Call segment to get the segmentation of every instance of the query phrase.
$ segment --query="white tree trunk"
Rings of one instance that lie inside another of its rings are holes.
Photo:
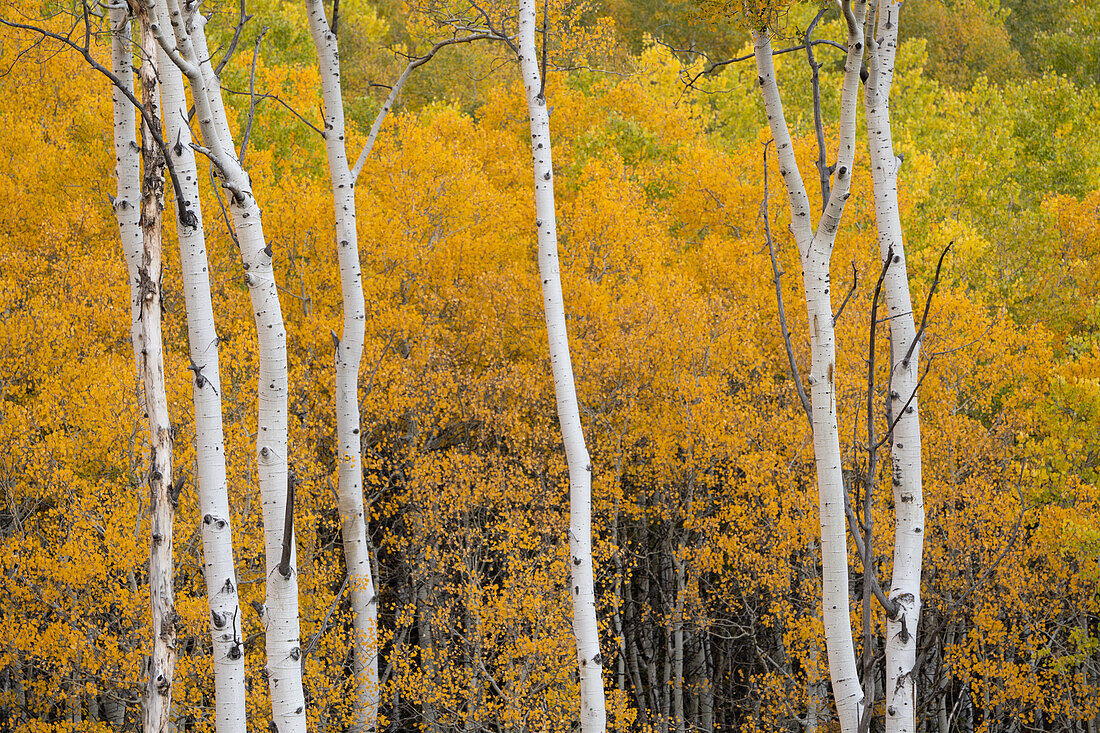
[[[138,145],[134,106],[120,89],[112,85],[114,128],[114,143],[116,159],[116,195],[112,203],[119,229],[130,289],[131,340],[134,356],[134,372],[139,382],[141,378],[141,336],[139,278],[142,254],[142,233],[140,223],[140,149]],[[134,91],[133,81],[131,21],[127,6],[121,2],[110,6],[110,22],[112,30],[112,71],[130,93]]]
[[[920,584],[925,516],[923,503],[920,426],[917,394],[920,343],[914,344],[916,332],[910,297],[897,190],[897,174],[902,160],[893,152],[889,103],[898,36],[898,20],[902,2],[884,0],[878,12],[878,29],[874,38],[868,38],[868,78],[865,88],[865,104],[880,250],[884,259],[892,250],[893,260],[883,280],[892,341],[891,419],[897,419],[891,446],[893,467],[892,476],[896,525],[890,598],[898,604],[900,617],[887,620],[886,647],[886,724],[888,733],[913,733],[915,729],[915,681],[912,674],[916,655],[916,640],[920,609]]]
[[[202,18],[197,12],[193,22],[186,25],[177,0],[166,0],[175,41],[160,33],[161,46],[188,78],[206,151],[229,195],[229,202],[252,304],[259,352],[257,459],[259,484],[263,507],[266,562],[266,602],[262,618],[266,629],[267,675],[272,705],[273,724],[280,733],[304,733],[306,726],[305,704],[302,681],[297,574],[293,537],[286,537],[290,550],[289,572],[284,576],[278,568],[283,550],[288,486],[287,395],[288,391],[286,337],[272,264],[273,253],[264,238],[260,210],[251,189],[250,179],[239,163],[225,118],[220,89],[210,68],[209,53],[196,54],[196,49],[206,49]]]
[[[364,345],[366,316],[358,248],[355,202],[355,180],[348,166],[337,38],[328,25],[321,0],[305,0],[311,32],[318,55],[324,103],[325,143],[334,203],[337,248],[343,300],[343,325],[341,337],[335,349],[335,369],[338,477],[338,490],[343,546],[348,575],[354,634],[355,708],[353,730],[359,732],[376,730],[380,695],[377,653],[377,607],[367,540],[367,518],[363,500],[358,379]]]
[[[534,172],[538,245],[538,262],[543,291],[545,316],[559,418],[570,478],[570,545],[575,634],[580,676],[580,723],[583,732],[605,731],[606,712],[595,605],[591,528],[591,489],[592,467],[586,447],[580,418],[570,354],[559,268],[549,117],[542,87],[535,41],[536,7],[534,0],[519,0],[519,57],[530,118],[532,155]]]
[[[218,342],[210,294],[208,262],[199,198],[198,174],[190,130],[186,123],[189,108],[180,71],[160,48],[160,74],[166,136],[172,163],[191,217],[182,222],[177,205],[177,223],[193,385],[196,439],[196,482],[200,509],[205,575],[210,613],[215,685],[215,720],[217,733],[244,733],[246,729],[245,705],[246,697],[244,658],[240,612],[234,562],[223,435]],[[167,5],[162,0],[157,7],[159,18],[167,17]]]
[[[835,341],[830,294],[830,264],[835,238],[849,190],[854,152],[860,64],[863,50],[863,24],[867,1],[857,2],[854,13],[847,1],[844,8],[848,26],[848,49],[841,102],[840,135],[834,186],[816,231],[812,228],[809,199],[797,165],[776,82],[769,34],[754,32],[754,52],[766,113],[776,145],[781,172],[793,212],[791,228],[801,256],[808,322],[810,326],[811,362],[809,377],[815,458],[817,469],[822,550],[823,616],[827,655],[840,726],[843,733],[855,733],[863,711],[863,697],[857,672],[849,610],[847,553],[842,466],[835,397]]]
[[[141,127],[143,170],[141,211],[142,255],[138,275],[141,335],[141,364],[145,413],[148,421],[151,455],[148,478],[151,506],[149,582],[153,639],[148,665],[148,678],[143,705],[143,730],[147,733],[168,733],[170,724],[171,690],[176,659],[175,646],[176,639],[173,576],[173,507],[170,495],[172,484],[172,441],[163,367],[161,321],[161,297],[162,247],[161,214],[163,209],[165,160],[151,130],[143,120]],[[142,63],[141,67],[142,101],[150,118],[159,121],[157,46],[151,31],[155,18],[147,6],[137,9],[141,32]]]

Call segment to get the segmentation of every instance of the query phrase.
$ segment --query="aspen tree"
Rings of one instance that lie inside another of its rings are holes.
[[[161,211],[163,207],[164,159],[144,119],[141,126],[141,147],[136,141],[137,131],[131,97],[134,91],[131,55],[131,25],[128,7],[122,3],[110,7],[112,69],[122,88],[112,88],[117,194],[112,202],[120,232],[130,288],[131,336],[140,395],[147,417],[152,456],[148,476],[152,511],[149,574],[153,641],[148,663],[148,679],[143,706],[143,731],[167,731],[175,662],[174,594],[172,572],[172,540],[173,510],[169,494],[172,486],[172,445],[164,378],[161,329]],[[138,12],[143,27],[141,76],[143,105],[152,119],[159,119],[155,48],[144,41],[151,39],[148,16]],[[145,160],[144,176],[140,171],[139,157]]]
[[[266,563],[266,602],[261,616],[266,630],[267,674],[272,706],[273,726],[283,733],[304,733],[306,725],[305,704],[302,680],[297,576],[291,511],[292,477],[288,470],[287,410],[287,363],[286,336],[272,263],[274,254],[263,234],[260,209],[252,192],[250,180],[237,157],[221,97],[220,85],[210,63],[204,36],[205,18],[196,10],[186,19],[177,0],[167,0],[167,10],[174,37],[169,39],[157,25],[153,29],[162,48],[189,81],[204,146],[197,148],[209,158],[223,187],[229,192],[229,201],[251,301],[259,348],[258,404],[256,455],[263,510]]]
[[[176,208],[182,279],[187,323],[196,438],[196,476],[213,655],[215,690],[215,717],[217,733],[244,733],[246,727],[245,708],[246,694],[241,619],[232,544],[232,529],[227,486],[222,414],[218,340],[211,299],[206,245],[199,199],[198,174],[190,129],[186,122],[189,110],[182,75],[163,49],[159,49],[162,102],[169,153],[185,202]],[[159,18],[166,18],[167,6],[162,0],[156,5]]]
[[[518,14],[518,51],[530,120],[532,157],[535,188],[538,259],[551,364],[554,380],[558,414],[569,473],[570,493],[570,520],[569,539],[572,578],[573,622],[580,676],[580,728],[587,733],[606,730],[606,715],[595,601],[591,527],[591,494],[592,464],[586,447],[580,416],[569,346],[559,264],[549,117],[535,41],[536,9],[534,0],[520,0]]]
[[[112,203],[119,229],[125,262],[127,266],[130,291],[131,325],[130,329],[134,358],[135,374],[140,381],[141,322],[140,317],[139,275],[142,253],[142,236],[139,207],[140,193],[140,149],[136,141],[137,133],[134,108],[129,98],[119,86],[112,86],[116,187],[116,194]],[[109,19],[111,30],[112,70],[118,82],[133,96],[133,85],[131,20],[127,4],[120,2],[109,6]]]
[[[380,697],[377,650],[378,611],[367,540],[367,518],[363,500],[358,379],[364,346],[366,314],[358,246],[355,204],[355,182],[360,166],[352,173],[348,164],[337,35],[329,26],[321,0],[305,0],[311,33],[318,56],[324,104],[324,137],[334,205],[337,247],[343,302],[343,326],[340,338],[335,339],[335,388],[337,433],[338,489],[342,538],[355,636],[353,671],[355,676],[353,730],[371,731],[376,730]],[[388,101],[379,116],[379,123],[393,101]]]
[[[822,558],[823,617],[829,669],[842,733],[855,733],[863,714],[863,700],[856,665],[849,610],[845,501],[835,395],[835,339],[830,294],[830,263],[836,235],[850,188],[854,153],[860,67],[863,50],[863,24],[867,8],[867,0],[842,0],[848,36],[840,115],[840,136],[834,185],[816,229],[812,226],[810,202],[796,160],[777,85],[772,56],[771,33],[766,26],[752,30],[760,90],[779,159],[780,170],[790,201],[792,220],[790,227],[800,254],[808,322],[810,326],[811,360],[809,378],[814,448],[818,481]]]
[[[896,603],[897,614],[887,619],[886,644],[886,730],[890,733],[915,732],[915,683],[916,641],[921,604],[920,587],[925,514],[922,487],[921,436],[917,394],[919,382],[918,368],[920,349],[910,297],[897,190],[897,176],[902,160],[893,150],[889,103],[898,37],[898,22],[902,1],[882,0],[877,9],[877,32],[867,32],[867,57],[868,77],[865,84],[865,104],[879,245],[882,258],[893,255],[883,281],[890,326],[892,355],[888,414],[892,425],[891,453],[895,519],[893,572],[889,596]],[[873,30],[875,13],[871,11],[867,20],[868,31]]]
[[[422,56],[413,57],[395,82],[375,118],[355,166],[349,169],[337,33],[329,24],[321,0],[305,0],[311,34],[318,57],[324,104],[324,137],[334,204],[337,248],[343,304],[343,325],[340,337],[335,337],[335,391],[339,474],[338,485],[342,542],[349,575],[349,589],[355,633],[356,729],[373,730],[377,725],[380,696],[377,635],[378,611],[367,540],[368,518],[363,501],[358,380],[364,346],[366,317],[356,222],[355,186],[385,120],[414,70],[431,60],[444,46],[500,38],[492,32],[475,32],[436,43]]]
[[[149,581],[153,641],[148,663],[148,678],[143,705],[143,730],[147,733],[165,733],[169,732],[172,689],[176,659],[176,615],[174,601],[173,555],[172,438],[165,386],[161,325],[162,301],[161,281],[163,248],[161,222],[164,198],[164,177],[166,161],[148,121],[160,121],[158,85],[157,50],[152,32],[155,18],[152,7],[142,6],[136,10],[141,32],[141,62],[140,73],[144,114],[141,126],[141,151],[143,163],[141,212],[142,250],[138,271],[141,331],[141,369],[144,407],[148,422],[151,453],[148,477],[151,506]]]

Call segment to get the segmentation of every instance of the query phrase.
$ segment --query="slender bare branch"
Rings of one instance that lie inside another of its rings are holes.
[[[707,67],[690,77],[685,73],[680,76],[686,87],[694,89],[697,81],[704,76],[709,76],[728,65],[742,62],[754,58],[755,53],[710,63]],[[847,53],[847,47],[834,41],[821,39],[807,42],[811,45],[824,45],[836,48]],[[808,46],[806,42],[795,46],[773,51],[772,57],[803,50]],[[658,40],[657,43],[675,52],[692,54],[698,56],[704,55],[694,50],[677,48]]]
[[[255,81],[256,67],[260,48],[262,40],[268,29],[265,25],[257,35],[254,50],[249,79],[249,93],[250,103],[248,119],[242,138],[240,149],[239,160],[242,167],[244,167],[248,143],[254,120],[256,106]]]
[[[364,147],[351,171],[352,182],[357,179],[372,149],[382,124],[411,74],[415,69],[429,62],[439,51],[448,46],[466,43],[481,40],[501,40],[511,44],[507,37],[497,33],[490,27],[489,32],[457,37],[440,41],[430,48],[423,56],[415,57],[410,61],[393,86],[373,124]]]
[[[833,317],[833,325],[835,327],[845,307],[854,293],[858,282],[858,274],[854,260],[852,264],[853,274],[853,281],[849,290],[836,313]]]
[[[863,512],[863,545],[866,553],[863,557],[863,677],[865,705],[859,724],[860,733],[869,733],[872,712],[874,708],[874,678],[873,674],[874,642],[870,604],[875,585],[879,584],[874,564],[873,503],[874,490],[877,480],[877,450],[869,448],[864,479]],[[869,324],[866,397],[867,446],[872,446],[876,441],[873,403],[875,394],[875,346],[878,321],[877,317],[883,282],[893,261],[893,249],[891,245],[887,254],[874,289]]]
[[[289,469],[287,476],[287,497],[281,558],[277,568],[278,572],[285,578],[289,579],[292,573],[291,562],[291,556],[293,544],[294,512],[297,480],[293,469]]]
[[[781,284],[781,275],[770,230],[770,218],[768,212],[769,189],[768,182],[767,149],[772,140],[764,144],[763,152],[764,172],[764,194],[761,210],[764,222],[765,236],[769,251],[773,274],[773,282],[775,287],[778,307],[778,315],[787,355],[790,373],[794,382],[799,399],[812,431],[813,427],[812,410],[809,398],[806,393],[798,370],[786,317]]]
[[[269,93],[252,94],[247,91],[236,90],[223,86],[222,90],[230,94],[239,95],[248,95],[260,101],[270,99],[280,104],[315,132],[324,138],[324,132],[313,124],[290,105],[277,95]]]
[[[253,16],[246,14],[245,4],[245,0],[240,0],[240,16],[229,45],[225,53],[222,58],[216,66],[214,70],[215,77],[219,77],[223,69],[233,55],[237,47],[244,26]]]
[[[127,98],[139,113],[149,129],[154,141],[164,156],[175,196],[179,220],[183,223],[193,227],[196,222],[195,214],[188,208],[189,201],[184,195],[169,153],[161,132],[160,120],[154,118],[132,91],[126,88],[115,74],[96,60],[89,48],[85,48],[74,42],[70,38],[40,27],[9,20],[0,16],[0,24],[12,28],[28,31],[59,42],[65,46],[74,50],[82,56],[92,69],[104,76]]]
[[[922,340],[927,323],[927,319],[934,294],[940,282],[942,267],[945,257],[955,240],[952,240],[945,248],[941,254],[937,264],[934,280],[930,289],[926,302],[920,325],[914,338],[908,349],[904,358],[901,362],[903,366],[908,367],[912,355],[916,347]]]
[[[816,164],[818,170],[822,195],[821,203],[823,212],[829,199],[831,170],[827,163],[821,102],[819,70],[822,64],[815,59],[811,36],[818,23],[827,11],[827,8],[822,8],[807,27],[805,34],[804,43],[811,72],[811,82],[818,158]]]

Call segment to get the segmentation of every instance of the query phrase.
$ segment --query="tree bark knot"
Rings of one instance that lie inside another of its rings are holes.
[[[155,296],[157,292],[157,284],[150,276],[147,267],[138,267],[139,277],[139,292],[140,296],[143,301],[151,301]]]

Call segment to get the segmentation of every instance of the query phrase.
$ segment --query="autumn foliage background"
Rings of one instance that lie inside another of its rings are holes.
[[[688,725],[699,725],[710,704],[717,730],[792,731],[826,675],[820,624],[813,447],[783,352],[762,215],[766,204],[781,259],[785,299],[800,363],[808,363],[798,266],[781,191],[764,200],[762,144],[769,139],[751,68],[736,65],[684,87],[707,61],[672,50],[689,44],[720,59],[744,50],[745,36],[681,7],[611,0],[607,5],[562,6],[550,48],[567,70],[549,74],[564,288],[583,418],[593,457],[598,608],[612,727],[630,731],[673,730],[673,696],[684,695]],[[1024,0],[932,0],[907,6],[892,107],[913,298],[923,304],[942,247],[953,241],[924,338],[931,363],[921,391],[927,524],[918,713],[930,730],[950,717],[959,730],[1094,730],[1100,718],[1100,279],[1100,96],[1094,4],[1082,3],[1042,33],[1045,9]],[[382,613],[383,721],[388,730],[570,730],[576,717],[575,663],[568,598],[566,472],[556,422],[537,277],[527,121],[514,63],[486,44],[450,50],[419,72],[356,185],[368,326],[361,385],[364,472]],[[0,493],[0,729],[38,732],[136,730],[147,641],[145,438],[132,370],[125,269],[106,192],[114,190],[108,82],[56,49],[4,30],[0,87]],[[259,103],[246,162],[276,256],[291,359],[291,462],[301,482],[296,519],[310,729],[339,731],[348,714],[350,628],[335,492],[332,337],[341,319],[330,194],[321,139],[274,100]],[[242,270],[210,184],[203,190],[221,356],[228,461],[252,719],[260,731],[268,708],[259,617],[264,569],[254,458],[256,345]],[[870,294],[880,266],[864,141],[834,260],[835,307],[858,275],[854,294],[838,322],[838,406],[853,476],[867,463],[856,435],[865,376]],[[417,7],[344,0],[340,33],[354,153],[381,100],[368,84],[390,82],[405,63],[386,48],[420,49],[433,30]],[[177,607],[181,619],[173,713],[179,730],[212,731],[212,685],[196,499],[189,482],[176,515]],[[301,4],[259,0],[244,41],[270,26],[256,63],[256,84],[319,125],[320,84]],[[165,356],[179,470],[194,476],[193,427],[178,251],[171,251],[165,273]],[[803,171],[811,176],[816,153],[806,58],[795,52],[775,59]],[[821,49],[826,126],[834,126],[840,57]],[[226,67],[224,86],[246,91],[252,55],[246,48]],[[228,40],[236,8],[213,4],[212,31]],[[794,6],[785,18],[793,40],[817,8]],[[889,491],[877,498],[877,527],[892,526]],[[62,8],[20,2],[3,11],[35,16]],[[875,559],[886,578],[892,550],[880,536]],[[248,96],[234,96],[236,124],[247,121]],[[843,37],[834,12],[817,33]]]

